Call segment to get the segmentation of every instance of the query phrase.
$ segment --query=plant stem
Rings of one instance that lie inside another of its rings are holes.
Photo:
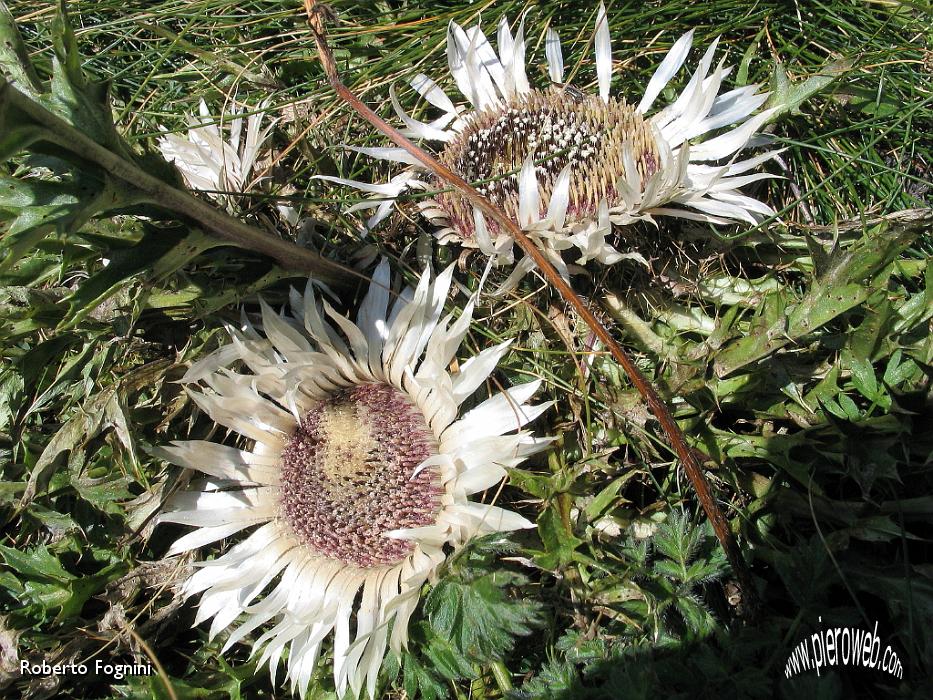
[[[325,73],[332,88],[359,114],[396,144],[412,155],[427,169],[450,184],[475,207],[510,233],[526,255],[533,260],[543,275],[578,313],[625,371],[642,396],[661,425],[695,489],[699,500],[730,562],[740,587],[744,610],[753,616],[757,608],[757,594],[749,572],[729,525],[714,497],[697,455],[708,461],[708,457],[687,445],[685,438],[666,405],[652,385],[641,373],[627,354],[599,321],[587,305],[573,290],[515,222],[478,192],[464,179],[443,165],[428,153],[417,146],[381,118],[342,83],[326,39],[325,21],[331,14],[330,10],[316,0],[304,0],[308,20]]]
[[[17,109],[54,134],[55,141],[76,155],[99,166],[109,174],[139,191],[153,204],[196,222],[211,234],[233,244],[271,257],[285,268],[311,274],[315,279],[336,287],[345,287],[351,277],[362,276],[358,272],[325,258],[319,254],[249,225],[188,193],[176,188],[144,171],[136,164],[102,146],[21,92],[0,75],[0,104]]]
[[[513,689],[510,673],[505,665],[501,660],[497,659],[490,663],[490,669],[498,687],[503,696]]]

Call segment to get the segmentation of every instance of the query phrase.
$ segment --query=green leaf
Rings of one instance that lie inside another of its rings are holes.
[[[773,313],[778,304],[773,293],[768,295],[760,312],[759,321],[748,334],[735,340],[720,351],[714,363],[716,376],[725,377],[740,368],[770,355],[789,344],[816,332],[835,318],[866,301],[873,291],[885,284],[891,263],[920,233],[920,227],[903,227],[898,229],[884,223],[869,231],[848,250],[835,250],[831,255],[828,268],[818,278],[814,279],[807,293],[798,303],[787,306],[778,316]]]
[[[200,253],[224,243],[217,239],[209,237],[198,231],[189,232],[185,229],[162,229],[157,231],[147,227],[147,234],[130,249],[112,251],[109,265],[93,275],[65,300],[68,305],[68,311],[59,328],[64,329],[72,328],[82,321],[86,316],[108,298],[125,288],[127,280],[144,272],[151,279],[167,276],[189,262]]]
[[[856,331],[851,337],[848,344],[852,354],[870,361],[876,359],[879,353],[884,351],[885,339],[890,331],[890,326],[896,318],[893,304],[887,297],[887,290],[881,290],[866,301],[866,315]]]
[[[548,660],[534,677],[524,683],[514,696],[521,700],[561,700],[565,698],[584,697],[575,665],[571,661],[558,657],[548,659]]]
[[[514,468],[509,470],[509,482],[517,488],[539,499],[549,499],[555,492],[555,486],[552,474],[538,474],[519,468]]]
[[[22,577],[62,583],[67,583],[74,579],[73,575],[64,569],[58,559],[50,552],[46,546],[38,546],[28,551],[23,551],[0,544],[0,553],[6,565]]]
[[[20,373],[5,369],[0,371],[0,431],[9,431],[14,417],[19,408],[19,400],[25,385],[24,379]]]
[[[448,656],[451,650],[464,659],[481,662],[500,658],[512,648],[516,637],[530,634],[538,613],[536,605],[530,601],[510,599],[498,579],[506,577],[492,573],[473,580],[465,581],[450,577],[439,582],[425,600],[424,609],[435,639],[446,641],[437,647],[437,653],[463,676],[464,665]]]
[[[735,88],[747,86],[748,82],[749,66],[757,54],[759,43],[766,33],[766,29],[764,26],[758,33],[752,41],[748,42],[748,45],[739,63],[735,79]]]
[[[596,519],[615,501],[620,489],[624,486],[627,481],[637,474],[634,469],[626,474],[615,479],[607,486],[601,490],[585,508],[585,513],[588,521],[592,521]]]
[[[412,625],[408,650],[402,657],[404,686],[411,697],[417,689],[425,698],[446,697],[449,690],[443,685],[442,680],[474,679],[478,676],[477,668],[503,659],[514,647],[517,637],[528,635],[540,622],[540,605],[522,595],[517,587],[527,583],[527,578],[497,561],[498,554],[516,549],[500,532],[474,540],[448,560],[449,572],[425,596],[423,606],[424,619]]]
[[[48,472],[60,454],[74,449],[94,437],[100,431],[106,417],[108,404],[116,399],[116,386],[111,386],[92,398],[82,407],[77,410],[74,416],[58,430],[41,454],[29,477],[22,501],[24,505],[29,503],[48,481]]]
[[[58,611],[57,619],[65,619],[77,615],[89,597],[100,590],[102,586],[97,577],[77,577],[65,570],[58,559],[44,546],[39,546],[27,551],[23,551],[0,545],[0,553],[5,563],[16,575],[19,579],[26,579],[18,595],[25,600],[40,607],[45,612]]]
[[[476,673],[468,659],[454,647],[452,642],[440,635],[432,635],[428,644],[423,648],[422,652],[431,665],[432,670],[437,672],[443,677],[450,680],[456,680],[464,678],[474,678]]]
[[[878,515],[859,519],[853,527],[846,528],[845,532],[854,538],[870,542],[887,542],[904,538],[917,540],[922,539],[907,532],[888,517],[883,515]]]
[[[55,55],[51,80],[46,86],[38,81],[23,51],[18,32],[6,6],[0,7],[0,34],[10,43],[0,54],[0,61],[14,84],[0,76],[0,160],[6,160],[27,149],[46,154],[46,165],[54,171],[54,178],[0,176],[0,231],[4,229],[0,272],[5,271],[34,250],[39,242],[53,232],[63,236],[76,233],[92,218],[111,214],[147,201],[148,197],[124,180],[118,180],[73,151],[77,138],[87,137],[121,159],[126,169],[141,168],[174,183],[178,175],[161,159],[157,162],[135,152],[115,129],[106,85],[86,80],[81,68],[83,61],[77,47],[64,2],[60,2],[53,30]],[[52,128],[42,116],[49,113],[77,131],[63,134]]]
[[[54,183],[37,180],[16,179],[0,175],[0,218],[6,218],[9,222],[3,235],[4,256],[0,263],[0,272],[4,271],[36,246],[39,241],[55,230],[62,230],[80,222],[81,211],[85,210],[88,198],[93,199],[94,193],[92,188],[65,183]]]
[[[0,0],[0,74],[4,75],[22,90],[35,95],[41,91],[41,81],[35,72],[29,59],[29,51],[22,39],[13,17],[4,1]]]
[[[544,545],[544,551],[535,555],[535,560],[538,565],[547,570],[553,570],[565,567],[574,559],[575,551],[585,542],[567,529],[559,512],[556,502],[552,502],[540,515],[537,522],[539,535]]]
[[[908,358],[902,361],[903,354],[901,349],[897,349],[891,354],[883,376],[883,382],[888,387],[894,388],[907,381],[914,378],[919,378],[920,371],[918,365],[912,359]]]
[[[861,413],[858,407],[852,399],[846,394],[843,393],[838,395],[837,399],[840,406],[844,412],[847,419],[851,421],[856,421],[861,417]]]
[[[787,113],[795,114],[799,113],[801,105],[809,98],[827,89],[832,83],[851,70],[853,62],[847,59],[834,61],[827,63],[818,74],[811,76],[801,83],[793,84],[790,80],[781,61],[775,59],[771,82],[771,95],[764,109],[776,108],[778,110],[771,118],[772,122]]]
[[[917,575],[906,577],[901,567],[895,570],[878,568],[865,562],[861,565],[850,567],[847,573],[856,587],[885,602],[890,609],[911,609],[924,620],[933,619],[933,580]]]
[[[116,476],[97,479],[85,478],[73,479],[71,483],[81,497],[104,512],[118,515],[124,513],[122,503],[130,500],[133,495],[128,487],[133,482],[131,478],[124,476]]]
[[[413,654],[408,653],[404,655],[403,670],[403,681],[405,690],[408,697],[413,699],[418,698],[425,700],[445,700],[448,696],[448,688],[437,675],[421,664]]]
[[[60,513],[37,504],[33,504],[25,513],[28,517],[36,520],[40,523],[56,538],[64,534],[80,530],[78,523],[68,514]]]
[[[849,366],[851,370],[853,384],[858,391],[867,399],[871,401],[877,401],[878,393],[878,386],[873,368],[870,362],[863,358],[851,357],[849,360]]]

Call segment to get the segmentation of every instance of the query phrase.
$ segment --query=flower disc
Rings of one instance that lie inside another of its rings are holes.
[[[411,541],[387,538],[385,532],[433,524],[440,508],[438,475],[429,467],[412,476],[421,461],[437,452],[436,443],[421,412],[403,392],[386,384],[365,384],[337,393],[307,413],[282,453],[281,501],[284,518],[302,541],[324,556],[364,568],[395,564],[405,558],[413,548]]]
[[[551,88],[546,90],[533,90],[501,106],[477,112],[462,131],[446,147],[440,156],[442,162],[470,182],[479,183],[476,188],[516,220],[519,209],[519,172],[525,160],[532,157],[542,202],[549,201],[557,178],[566,166],[571,166],[570,194],[567,215],[570,221],[596,216],[599,202],[618,200],[614,185],[626,175],[622,145],[631,144],[635,168],[641,178],[649,178],[657,171],[659,160],[656,144],[647,123],[637,111],[623,100],[612,98],[608,101],[570,89]],[[474,220],[471,205],[456,192],[443,192],[434,198],[448,214],[452,227],[464,240],[473,238]],[[495,222],[489,222],[490,228],[495,231]]]

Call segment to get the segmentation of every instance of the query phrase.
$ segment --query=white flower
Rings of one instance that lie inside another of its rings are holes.
[[[508,469],[546,446],[550,438],[536,438],[522,428],[550,406],[527,404],[541,382],[535,380],[498,393],[458,418],[459,407],[485,381],[509,346],[509,341],[485,350],[461,364],[457,374],[446,371],[470,325],[472,300],[458,317],[441,315],[451,282],[452,267],[433,279],[426,270],[415,289],[407,288],[391,304],[388,264],[381,262],[354,323],[315,298],[310,282],[305,294],[291,294],[292,316],[279,315],[262,303],[262,334],[244,319],[242,330],[231,330],[232,342],[192,366],[185,378],[194,401],[216,422],[253,442],[250,450],[202,441],[177,442],[157,452],[169,460],[208,475],[195,488],[172,497],[160,520],[197,527],[172,545],[172,556],[256,527],[248,537],[216,559],[204,561],[183,587],[185,596],[201,595],[196,625],[212,617],[210,637],[239,622],[224,650],[263,627],[252,648],[274,673],[286,647],[290,687],[304,695],[325,639],[333,634],[333,673],[338,694],[358,696],[364,685],[371,698],[387,646],[397,653],[407,644],[407,624],[418,602],[420,589],[445,559],[445,545],[459,546],[474,535],[532,527],[532,523],[512,511],[468,499],[502,481]],[[230,368],[242,362],[242,373]]]
[[[161,152],[166,160],[174,163],[190,188],[206,192],[221,202],[229,209],[233,209],[233,203],[223,192],[244,192],[251,183],[251,176],[259,151],[273,126],[274,121],[262,129],[262,124],[266,102],[261,103],[256,112],[245,118],[240,116],[242,109],[234,107],[230,115],[221,120],[228,128],[228,140],[224,140],[223,130],[209,111],[205,102],[200,100],[200,117],[188,117],[189,128],[187,136],[165,132],[158,141]],[[243,135],[243,122],[247,129]]]
[[[678,39],[653,75],[637,107],[610,96],[612,65],[609,29],[603,4],[599,5],[594,42],[599,96],[563,84],[564,70],[559,36],[552,28],[547,31],[545,50],[552,87],[533,88],[526,77],[524,19],[513,38],[506,17],[498,24],[498,55],[478,25],[465,30],[452,21],[448,31],[447,52],[450,73],[469,105],[457,105],[435,81],[419,73],[410,85],[442,115],[426,123],[407,114],[390,88],[391,101],[409,137],[439,142],[438,159],[477,187],[527,232],[564,276],[568,271],[559,251],[572,247],[579,249],[578,264],[593,259],[610,265],[623,257],[605,240],[612,227],[663,215],[714,223],[745,222],[753,224],[774,213],[769,206],[739,192],[740,187],[773,175],[749,172],[778,153],[772,152],[738,160],[740,150],[758,141],[756,134],[775,110],[754,113],[769,97],[754,84],[719,93],[723,80],[732,70],[721,61],[712,67],[718,39],[708,48],[680,96],[660,111],[652,109],[658,96],[685,63],[692,41],[692,31]],[[412,165],[386,185],[373,185],[336,178],[321,178],[355,186],[379,196],[353,209],[377,208],[366,224],[371,228],[388,215],[392,202],[405,188],[438,192],[430,199],[420,201],[423,214],[440,227],[439,239],[479,248],[499,263],[512,264],[512,240],[492,222],[484,222],[465,199],[426,172],[400,148],[352,148],[373,157]],[[511,278],[512,284],[534,264],[523,258]]]

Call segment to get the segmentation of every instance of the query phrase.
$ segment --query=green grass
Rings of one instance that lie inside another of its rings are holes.
[[[534,426],[539,433],[560,435],[552,450],[514,472],[500,499],[538,524],[538,530],[479,542],[454,559],[418,609],[408,654],[386,663],[381,692],[390,697],[525,698],[757,697],[926,697],[933,655],[933,485],[930,381],[933,362],[930,222],[907,227],[891,214],[930,207],[933,110],[929,8],[916,3],[714,1],[707,3],[609,3],[615,63],[613,90],[634,100],[668,47],[684,31],[696,27],[698,47],[720,34],[731,61],[754,82],[771,81],[776,59],[796,85],[842,59],[852,65],[833,85],[769,128],[787,151],[771,169],[786,176],[755,190],[781,217],[752,230],[675,224],[626,230],[622,246],[643,253],[652,264],[591,265],[573,286],[603,307],[640,367],[668,398],[687,437],[714,459],[709,474],[763,595],[761,615],[748,624],[737,618],[728,568],[657,422],[608,355],[590,350],[588,330],[556,294],[532,276],[506,300],[484,300],[461,356],[514,337],[513,348],[493,378],[502,385],[540,376],[556,406]],[[256,308],[258,292],[275,304],[303,280],[254,254],[207,240],[184,222],[139,219],[135,208],[117,216],[68,219],[10,259],[0,274],[0,630],[0,690],[12,697],[168,697],[159,679],[40,678],[18,675],[15,660],[130,660],[139,649],[126,630],[135,630],[167,671],[178,697],[285,697],[239,644],[223,658],[219,647],[172,592],[189,562],[162,560],[174,532],[151,526],[152,509],[187,476],[148,455],[148,447],[212,430],[176,382],[189,364],[224,341],[222,324]],[[161,128],[180,131],[202,97],[216,115],[232,98],[281,117],[272,141],[279,158],[262,188],[239,201],[245,219],[270,219],[275,201],[290,202],[318,223],[305,240],[328,256],[349,263],[361,247],[360,220],[344,213],[357,195],[310,178],[320,173],[382,182],[397,170],[341,150],[339,144],[386,145],[382,138],[338,101],[323,79],[298,1],[100,1],[70,3],[85,73],[109,82],[117,130],[135,149],[150,146]],[[330,37],[345,81],[382,115],[392,117],[387,86],[396,82],[405,108],[423,110],[403,81],[418,72],[445,77],[444,35],[449,20],[494,27],[502,14],[514,18],[527,8],[529,79],[544,83],[543,37],[548,25],[558,29],[575,86],[596,84],[591,39],[596,3],[340,1]],[[901,657],[905,677],[842,668],[785,681],[783,667],[792,648],[820,628],[846,625],[871,630],[877,620],[880,637]],[[417,270],[416,243],[429,241],[430,229],[404,201],[399,212],[368,238],[402,270]],[[7,1],[42,76],[51,70],[55,2]],[[48,154],[16,154],[0,165],[0,175],[34,181]],[[10,253],[13,206],[0,197],[0,248]],[[310,695],[332,698],[329,657],[325,654]],[[484,262],[474,254],[456,271],[458,280],[475,287]],[[457,260],[460,249],[432,247],[435,269]],[[87,168],[76,198],[84,202],[100,183]]]

